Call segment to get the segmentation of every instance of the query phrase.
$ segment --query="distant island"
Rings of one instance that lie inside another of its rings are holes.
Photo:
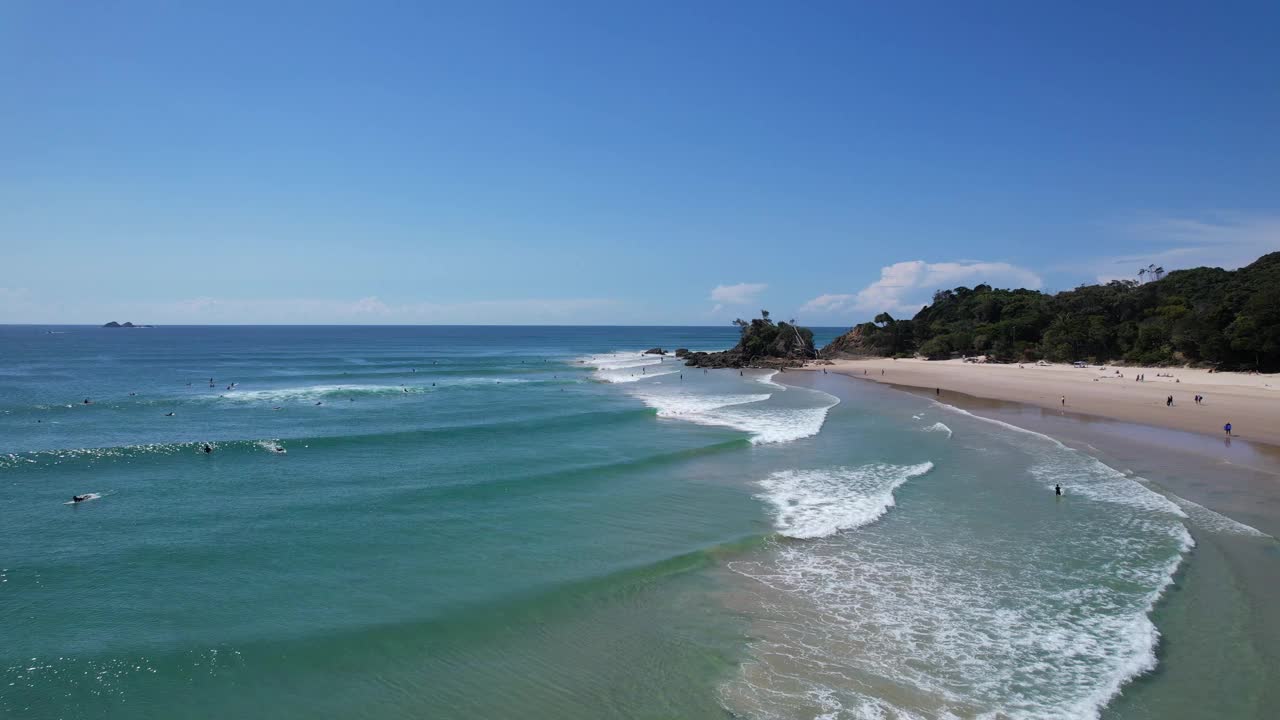
[[[1204,267],[1167,272],[1153,266],[1139,270],[1138,280],[1117,280],[1101,285],[1086,285],[1052,295],[1028,289],[996,289],[984,284],[935,292],[933,302],[905,321],[884,312],[870,322],[857,325],[821,350],[820,357],[830,359],[869,357],[921,357],[934,360],[977,355],[996,362],[1056,361],[1119,362],[1146,365],[1194,365],[1230,370],[1280,371],[1280,253],[1275,251],[1235,271]]]
[[[798,326],[791,322],[773,322],[767,310],[761,310],[761,317],[748,321],[736,318],[732,323],[740,328],[740,340],[732,349],[720,352],[691,352],[683,348],[675,351],[675,356],[684,360],[687,366],[710,368],[768,367],[773,368],[798,367],[819,357],[813,342],[813,334],[810,329]]]
[[[151,325],[136,325],[130,322],[120,323],[115,321],[111,321],[101,326],[104,328],[151,328]]]

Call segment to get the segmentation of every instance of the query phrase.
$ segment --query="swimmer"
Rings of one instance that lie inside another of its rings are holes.
[[[278,411],[282,409],[280,406],[276,406],[272,408],[274,409],[272,410]]]
[[[207,442],[203,444],[202,449],[204,453],[209,454],[213,452],[214,448]]]
[[[174,417],[175,415],[175,413],[171,411],[165,414],[165,417]]]
[[[315,404],[315,406],[319,406],[323,404],[322,401],[317,401]]]
[[[87,405],[92,404],[91,400],[87,398],[85,398],[82,403],[83,405]]]

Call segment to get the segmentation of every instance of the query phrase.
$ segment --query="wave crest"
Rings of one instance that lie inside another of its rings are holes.
[[[759,484],[765,489],[761,495],[776,511],[775,524],[780,534],[791,538],[807,539],[827,536],[874,522],[896,503],[892,492],[910,479],[926,474],[934,467],[932,461],[906,466],[879,463],[853,468],[841,467],[813,470],[788,470],[773,473]]]

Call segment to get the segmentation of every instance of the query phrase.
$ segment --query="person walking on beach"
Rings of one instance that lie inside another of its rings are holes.
[[[1174,396],[1170,395],[1167,398],[1166,405],[1167,407],[1171,407],[1173,403],[1173,397]]]
[[[936,396],[940,396],[940,388],[935,388],[935,394]]]
[[[1066,403],[1065,396],[1064,394],[1061,398],[1061,403],[1062,407],[1065,407],[1065,401]]]
[[[1232,437],[1232,425],[1229,421],[1224,426],[1225,435],[1228,437]]]

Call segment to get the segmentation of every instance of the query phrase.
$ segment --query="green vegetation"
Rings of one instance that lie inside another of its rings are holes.
[[[797,366],[817,357],[811,330],[788,322],[773,322],[767,310],[761,310],[761,317],[748,321],[738,318],[732,323],[740,328],[740,340],[735,347],[727,351],[712,353],[677,350],[676,356],[684,359],[687,365],[702,367],[733,367],[756,366],[781,367]]]
[[[773,322],[767,310],[761,310],[761,317],[748,322],[739,318],[732,323],[740,328],[741,338],[737,349],[741,354],[745,362],[764,356],[784,357],[789,356],[817,356],[813,351],[813,334],[810,329],[794,325],[794,321],[790,322]]]
[[[909,320],[896,320],[884,312],[824,349],[823,354],[920,355],[933,359],[984,354],[1000,361],[1122,361],[1137,364],[1207,364],[1229,369],[1280,370],[1280,254],[1267,254],[1248,266],[1235,271],[1206,267],[1164,273],[1163,268],[1144,268],[1141,273],[1149,281],[1113,281],[1104,285],[1087,285],[1053,295],[1024,289],[1004,290],[982,285],[937,291],[932,302]]]

